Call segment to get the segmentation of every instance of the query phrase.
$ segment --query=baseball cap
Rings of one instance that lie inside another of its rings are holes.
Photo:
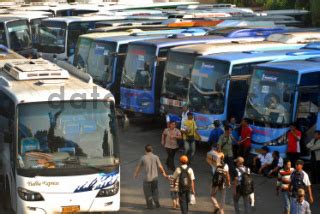
[[[180,162],[183,164],[187,164],[188,162],[188,157],[186,155],[182,155],[180,158]]]

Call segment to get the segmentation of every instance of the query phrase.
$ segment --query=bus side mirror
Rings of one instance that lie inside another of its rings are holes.
[[[9,132],[4,132],[4,142],[10,144],[12,143],[13,139],[13,134]]]

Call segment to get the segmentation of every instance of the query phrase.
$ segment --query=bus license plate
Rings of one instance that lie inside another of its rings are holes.
[[[62,207],[62,213],[67,213],[80,212],[80,206],[64,206],[66,207]]]

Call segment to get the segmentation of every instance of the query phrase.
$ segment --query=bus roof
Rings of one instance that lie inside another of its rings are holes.
[[[320,70],[320,62],[319,64],[320,58],[316,57],[318,58],[312,58],[304,60],[285,61],[270,63],[259,64],[258,67],[268,69],[275,69],[291,71],[295,71],[299,73],[299,74],[303,74],[311,72],[319,72]]]
[[[3,22],[8,22],[22,20],[28,20],[25,18],[21,18],[15,15],[9,14],[9,15],[7,14],[5,15],[0,15],[0,22],[5,23]]]
[[[50,21],[61,22],[70,23],[74,22],[89,21],[98,21],[115,20],[121,20],[126,18],[124,17],[119,17],[111,16],[113,17],[105,16],[82,16],[84,17],[76,16],[69,16],[67,17],[56,17],[44,19],[43,21]]]
[[[213,41],[221,38],[225,38],[226,37],[218,36],[185,36],[187,37],[179,38],[169,38],[152,40],[135,42],[134,42],[130,44],[138,45],[142,45],[155,46],[159,48],[165,47],[169,47],[182,45],[186,45],[190,43],[194,43],[192,44],[199,43],[211,42]]]
[[[227,61],[234,64],[238,64],[251,62],[266,61],[272,60],[276,57],[287,56],[288,58],[292,58],[301,56],[308,56],[313,57],[311,56],[319,55],[320,57],[320,50],[297,49],[296,49],[293,47],[292,49],[288,50],[269,50],[263,51],[259,50],[255,51],[231,52],[223,53],[201,57],[201,59],[210,59],[214,60]]]
[[[84,81],[79,78],[79,76],[75,76],[77,72],[75,72],[67,78],[61,79],[45,79],[23,80],[18,80],[9,74],[5,69],[0,69],[0,87],[6,93],[13,98],[14,98],[16,103],[22,103],[45,102],[52,100],[51,98],[53,93],[57,93],[63,96],[63,100],[75,100],[71,98],[76,94],[82,93],[86,98],[86,100],[94,100],[91,95],[93,91],[97,91],[98,100],[110,99],[113,100],[113,97],[110,92],[105,89],[96,85],[91,82]],[[42,72],[49,72],[51,71],[45,67],[50,66],[55,65],[45,60],[40,59],[41,63],[40,67],[38,65],[30,63],[30,60],[26,59],[19,59],[17,60],[8,60],[0,61],[0,68],[8,67],[9,63],[17,63],[17,66],[24,66],[27,70],[19,71],[23,73],[30,69],[32,73],[32,67],[37,68],[38,70],[34,72],[41,72],[38,68],[43,68]],[[65,87],[64,88],[63,94],[61,94],[61,86]],[[56,67],[64,72],[67,72],[57,66]]]

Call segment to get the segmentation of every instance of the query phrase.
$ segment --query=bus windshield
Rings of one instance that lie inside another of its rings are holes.
[[[0,23],[0,44],[7,46],[6,32],[5,31],[4,23]]]
[[[84,68],[87,66],[88,62],[89,51],[92,41],[91,39],[85,38],[80,38],[77,45],[74,58],[74,65],[77,67]]]
[[[167,98],[176,99],[182,101],[186,101],[187,99],[188,89],[192,68],[196,55],[192,54],[175,52],[169,52],[168,60],[167,62],[165,74],[165,80],[163,88],[163,95],[169,97]]]
[[[16,50],[14,51],[24,50],[32,47],[32,44],[30,32],[28,24],[26,20],[18,20],[20,21],[16,21],[7,23],[8,32],[9,34],[9,41],[11,49]]]
[[[55,101],[48,103],[40,103],[20,104],[18,107],[18,128],[18,167],[21,169],[26,169],[30,170],[35,169],[46,169],[50,170],[59,169],[67,169],[92,168],[109,166],[113,166],[118,163],[119,153],[117,146],[117,141],[115,115],[113,103],[102,101],[90,102],[83,101],[61,102]]]
[[[66,28],[66,24],[63,22],[59,22],[43,21],[40,26],[40,34],[38,50],[42,52],[49,53],[55,53],[60,54],[65,52],[65,42]]]
[[[229,75],[228,76],[230,66],[228,62],[213,60],[196,60],[192,73],[191,78],[189,96],[189,101],[190,109],[198,113],[207,114],[223,114],[224,110],[226,86]]]
[[[31,31],[32,39],[33,44],[38,44],[39,40],[40,32],[39,33],[39,28],[41,24],[41,20],[43,19],[39,18],[36,18],[38,19],[32,19],[30,22]]]
[[[110,83],[112,80],[112,74],[113,60],[115,55],[114,54],[116,51],[116,43],[110,42],[93,42],[90,49],[88,60],[88,66],[87,71],[92,77],[95,83],[99,84],[104,86],[106,83]]]
[[[129,45],[128,50],[127,56],[125,61],[125,65],[123,70],[122,81],[122,86],[129,88],[136,89],[145,89],[150,90],[152,87],[152,79],[153,77],[152,70],[156,54],[156,50],[154,47],[148,46]]]
[[[296,88],[298,75],[293,73],[290,73],[283,71],[256,69],[253,74],[248,95],[247,102],[245,110],[245,116],[257,122],[266,123],[277,125],[282,125],[291,123],[291,117],[293,108],[294,100],[294,96]]]
[[[67,56],[71,56],[74,54],[77,42],[79,36],[87,33],[89,30],[94,28],[94,23],[96,22],[90,21],[92,22],[87,21],[85,22],[74,22],[69,24],[68,29],[67,48]]]

